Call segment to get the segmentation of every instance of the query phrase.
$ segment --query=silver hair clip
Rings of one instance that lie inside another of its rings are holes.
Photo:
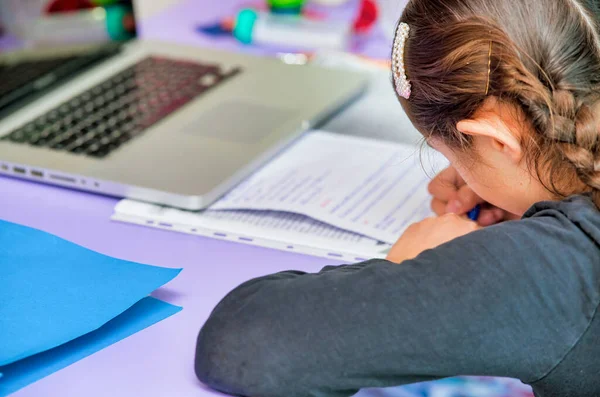
[[[409,99],[411,94],[411,84],[406,75],[404,60],[404,54],[405,44],[410,32],[410,27],[405,23],[399,23],[394,42],[392,65],[393,72],[397,94],[406,99]]]

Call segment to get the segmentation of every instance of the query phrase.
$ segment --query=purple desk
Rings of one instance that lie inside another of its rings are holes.
[[[294,269],[309,271],[317,271],[324,266],[338,263],[322,259],[188,235],[180,234],[113,222],[109,218],[117,200],[105,197],[6,178],[0,178],[0,218],[41,229],[102,253],[132,261],[171,267],[184,267],[183,272],[172,282],[156,293],[156,297],[176,305],[184,306],[182,312],[72,365],[16,393],[15,397],[59,396],[124,397],[138,396],[153,397],[207,397],[218,395],[204,388],[195,378],[193,367],[196,334],[216,303],[234,287],[251,278],[283,270]],[[216,46],[212,42],[194,33],[193,28],[197,23],[210,22],[235,11],[236,0],[194,0],[178,6],[147,22],[141,29],[145,37],[182,42],[187,44]],[[387,43],[375,39],[372,43],[356,43],[360,53],[380,56],[387,53]],[[410,396],[401,389],[362,392],[361,397],[390,396]],[[244,48],[229,40],[220,40],[217,45],[223,48],[266,53],[267,50]],[[353,10],[346,6],[340,13],[347,16]]]
[[[315,258],[210,239],[111,222],[109,217],[117,200],[58,188],[1,178],[0,218],[45,230],[84,246],[115,257],[169,267],[184,267],[182,273],[172,282],[156,293],[156,297],[176,305],[183,306],[183,311],[155,325],[54,374],[16,393],[15,397],[66,396],[159,397],[167,396],[198,397],[214,395],[211,391],[205,391],[194,375],[193,364],[196,334],[214,306],[230,289],[250,278],[290,268],[316,272],[324,265],[334,263]]]

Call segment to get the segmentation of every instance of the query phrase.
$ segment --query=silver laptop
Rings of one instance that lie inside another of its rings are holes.
[[[137,38],[133,4],[129,1],[118,1],[117,9],[92,9],[99,21],[110,12],[113,23],[116,14],[121,22],[105,39],[97,33],[97,25],[62,38],[60,31],[43,27],[45,22],[57,27],[67,15],[51,14],[35,28],[22,34],[44,32],[35,37],[12,37],[11,28],[5,26],[0,59],[0,174],[115,196],[132,198],[192,210],[205,208],[263,164],[296,138],[360,94],[366,83],[365,77],[350,72],[326,70],[311,66],[287,65],[277,59],[261,58],[165,43],[148,42]],[[15,20],[3,10],[2,21]]]

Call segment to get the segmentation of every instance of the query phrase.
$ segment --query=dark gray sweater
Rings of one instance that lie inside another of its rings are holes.
[[[199,334],[196,355],[196,374],[200,380],[213,388],[230,394],[254,397],[347,397],[366,387],[387,387],[461,375],[484,375],[517,378],[530,385],[539,397],[600,396],[600,314],[595,314],[600,300],[600,213],[586,196],[577,196],[561,202],[544,202],[532,207],[522,220],[489,227],[448,243],[400,265],[381,260],[346,266],[328,267],[316,274],[288,271],[249,281],[228,294],[217,306]]]

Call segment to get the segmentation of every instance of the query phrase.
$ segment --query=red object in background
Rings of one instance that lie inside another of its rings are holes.
[[[88,0],[52,0],[46,7],[46,11],[48,14],[66,12],[70,12],[85,9],[89,9],[94,7],[92,3]]]
[[[353,28],[355,33],[367,33],[375,24],[378,18],[378,8],[375,0],[362,0],[361,3],[359,13],[354,23]]]
[[[136,22],[134,16],[131,14],[129,14],[124,17],[122,22],[124,27],[127,32],[135,32],[136,28]]]

